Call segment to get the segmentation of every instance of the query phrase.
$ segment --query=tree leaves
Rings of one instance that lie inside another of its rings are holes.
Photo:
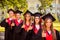
[[[14,8],[15,9],[16,8],[21,9],[29,7],[28,6],[26,0],[0,0],[0,7],[5,8],[3,7]]]
[[[46,8],[48,5],[48,8],[51,4],[53,0],[39,0],[41,3],[43,8]]]

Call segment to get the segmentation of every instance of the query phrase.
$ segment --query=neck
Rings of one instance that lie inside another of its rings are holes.
[[[47,27],[47,30],[50,31],[50,29],[51,28]]]
[[[27,21],[26,20],[26,24],[29,24],[31,22]]]
[[[37,22],[36,25],[39,25]]]
[[[10,17],[8,18],[12,18],[14,17]]]
[[[16,19],[19,20],[21,18]]]
[[[16,18],[14,16],[10,16],[12,17],[8,17],[11,18]]]

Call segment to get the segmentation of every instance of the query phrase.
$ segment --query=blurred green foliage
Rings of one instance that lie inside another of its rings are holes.
[[[41,3],[42,4],[41,7],[45,9],[45,8],[50,7],[53,0],[39,0]]]
[[[44,11],[44,15],[45,13],[46,8],[51,7],[52,7],[51,4],[53,0],[38,0],[41,2],[41,6],[37,9],[41,12],[42,8]]]
[[[10,9],[11,8],[15,10],[19,9],[20,10],[25,11],[27,8],[28,7],[27,2],[26,0],[0,0],[0,8],[1,8],[5,9],[3,8]]]
[[[17,9],[23,12],[22,17],[23,20],[23,15],[27,9],[28,7],[27,1],[25,0],[0,0],[0,9],[1,7],[2,11],[6,11],[5,13],[6,15],[5,16],[7,19],[8,15],[7,13],[8,9],[18,10]]]

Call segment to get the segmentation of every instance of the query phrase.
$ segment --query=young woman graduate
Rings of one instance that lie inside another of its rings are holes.
[[[13,40],[13,35],[14,25],[13,27],[14,24],[13,23],[15,18],[14,17],[15,13],[14,15],[14,10],[10,9],[8,10],[9,16],[10,17],[5,19],[0,23],[1,27],[5,27],[5,40]]]
[[[45,40],[60,40],[59,37],[60,39],[59,34],[59,32],[57,30],[53,29],[53,23],[55,20],[55,19],[49,12],[48,14],[42,17],[42,18],[44,21],[44,25],[43,29],[42,36],[44,39]]]
[[[27,10],[24,15],[24,22],[22,27],[24,28],[25,32],[25,40],[31,40],[29,39],[31,35],[30,36],[30,32],[32,29],[32,22],[31,18],[32,14],[29,10]]]
[[[42,14],[37,12],[34,14],[34,21],[32,34],[32,38],[29,40],[42,40],[42,28],[40,20],[40,16],[42,16]]]

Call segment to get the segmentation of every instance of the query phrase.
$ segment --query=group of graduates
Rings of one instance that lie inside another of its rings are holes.
[[[42,15],[41,13],[37,12],[33,14],[28,10],[23,14],[24,18],[24,20],[21,19],[21,13],[23,13],[19,10],[14,11],[13,9],[9,9],[8,11],[9,17],[4,19],[3,21],[2,19],[2,22],[0,24],[1,27],[5,27],[5,40],[60,40],[59,32],[55,29],[53,29],[53,23],[55,20],[55,18],[49,13],[43,16]],[[43,26],[42,23],[42,22],[44,22]]]

